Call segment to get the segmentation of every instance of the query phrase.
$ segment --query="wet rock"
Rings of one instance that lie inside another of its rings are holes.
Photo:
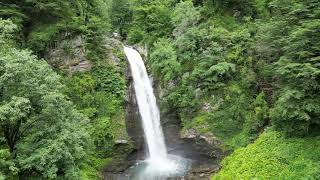
[[[133,143],[135,149],[142,150],[144,150],[144,137],[141,119],[139,114],[139,110],[136,98],[131,71],[129,67],[127,67],[126,74],[127,83],[126,102],[126,126],[127,132]]]
[[[213,174],[219,171],[220,167],[219,165],[206,164],[198,167],[194,168],[185,175],[184,178],[190,180],[200,180],[198,179],[205,180],[209,180],[212,175]]]
[[[127,140],[118,139],[120,140],[116,140],[115,142],[116,146],[118,144],[129,144],[129,141]]]
[[[221,142],[210,132],[208,132],[204,134],[199,137],[200,139],[204,139],[208,144],[217,146],[221,145]]]
[[[226,154],[226,152],[220,147],[222,147],[222,143],[210,132],[209,132],[202,134],[198,133],[195,129],[188,129],[186,130],[181,132],[181,137],[184,141],[184,142],[188,144],[189,148],[189,150],[191,146],[192,150],[190,156],[196,156],[196,159],[200,159],[201,161],[205,161],[205,157],[210,158],[217,162],[218,162],[223,159],[223,158]]]
[[[116,159],[112,161],[105,170],[107,172],[111,172],[116,173],[123,172],[129,168],[130,166],[134,164],[134,163],[131,162],[124,159]]]
[[[221,145],[221,142],[210,132],[205,133],[203,134],[199,134],[196,130],[191,128],[184,131],[182,131],[181,136],[182,139],[195,139],[197,141],[205,141],[207,144],[212,145]]]
[[[189,139],[192,138],[190,139],[195,138],[197,137],[197,133],[195,129],[190,129],[186,130],[182,135],[181,138],[187,138]]]
[[[139,53],[142,57],[145,62],[147,61],[148,53],[148,47],[146,43],[144,47],[142,46],[134,46],[134,47]]]

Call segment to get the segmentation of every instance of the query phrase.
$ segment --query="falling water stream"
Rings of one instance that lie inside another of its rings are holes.
[[[141,118],[145,137],[147,145],[148,151],[148,158],[132,167],[131,170],[132,174],[130,179],[140,179],[138,180],[146,179],[150,180],[155,179],[164,179],[170,177],[180,176],[184,174],[190,167],[189,160],[183,158],[178,156],[167,154],[167,151],[160,121],[160,115],[159,110],[157,106],[156,99],[155,94],[154,96],[152,85],[150,81],[143,61],[141,56],[135,49],[128,47],[124,47],[124,50],[130,65],[134,84],[134,88]]]

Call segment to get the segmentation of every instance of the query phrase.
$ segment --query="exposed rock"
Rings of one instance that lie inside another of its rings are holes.
[[[124,159],[116,159],[114,160],[110,163],[106,169],[107,172],[115,172],[113,173],[123,172],[127,169],[132,165],[133,165],[133,163]]]
[[[63,69],[64,69],[72,73],[80,71],[87,71],[91,69],[91,65],[90,61],[87,60],[85,56],[86,55],[85,46],[85,40],[80,36],[78,36],[74,38],[69,40],[64,40],[57,45],[57,47],[48,51],[45,58],[46,58],[49,64],[56,68]]]
[[[202,89],[199,88],[195,89],[195,93],[194,91],[195,95],[195,98],[198,98],[196,99],[200,98],[201,94],[201,90]]]
[[[144,60],[145,62],[147,60],[148,54],[148,48],[146,43],[144,47],[142,46],[135,46],[133,47],[137,50]]]
[[[128,140],[118,139],[120,140],[116,140],[115,143],[116,144],[129,144],[129,141]]]
[[[103,45],[106,50],[106,63],[112,64],[116,66],[118,66],[123,58],[124,58],[123,45],[123,43],[119,40],[116,38],[110,38],[106,36],[104,39],[103,44]]]
[[[221,145],[221,142],[212,134],[214,133],[208,132],[202,135],[200,135],[200,138],[203,139],[211,145],[217,145],[215,146],[220,145]]]
[[[120,34],[116,32],[113,32],[112,35],[113,38],[119,39],[120,38]]]
[[[195,129],[191,128],[192,129],[188,129],[181,132],[181,138],[186,139],[205,140],[204,141],[210,145],[214,145],[217,146],[221,145],[221,142],[210,132],[205,133],[203,134],[199,134]]]
[[[82,72],[87,71],[91,69],[91,65],[90,61],[84,60],[86,61],[83,61],[75,65],[71,66],[69,66],[69,72],[73,73],[76,72]]]
[[[210,103],[208,102],[207,102],[203,104],[202,109],[203,111],[207,112],[211,112],[213,108],[212,107]]]
[[[181,137],[184,138],[189,138],[187,139],[192,138],[196,138],[197,137],[197,133],[195,129],[189,129],[187,130],[183,133]]]
[[[144,138],[142,124],[141,119],[139,114],[139,110],[135,94],[135,92],[133,84],[133,80],[129,66],[127,68],[126,75],[127,83],[126,104],[126,126],[128,135],[130,136],[133,142],[134,147],[139,150],[144,150]]]
[[[219,171],[220,167],[221,166],[209,164],[204,164],[192,169],[192,170],[187,173],[188,174],[184,176],[185,179],[192,180],[200,180],[198,179],[205,180],[210,180],[211,175]]]

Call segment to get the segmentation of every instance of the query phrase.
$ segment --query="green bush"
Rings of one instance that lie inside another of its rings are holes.
[[[285,138],[283,134],[269,129],[260,136],[254,143],[249,145],[246,147],[238,149],[228,157],[225,158],[222,163],[222,169],[218,174],[213,176],[212,179],[320,179],[320,137],[298,138]]]
[[[30,34],[29,33],[28,40],[28,47],[37,53],[38,52],[42,53],[44,51],[49,47],[49,43],[53,42],[53,40],[57,40],[58,36],[60,33],[62,28],[61,27],[58,23],[56,24],[38,24]]]

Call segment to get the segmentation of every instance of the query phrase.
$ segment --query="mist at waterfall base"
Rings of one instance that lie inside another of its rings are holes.
[[[160,115],[159,110],[157,106],[156,99],[155,94],[154,96],[152,85],[149,78],[142,58],[138,52],[132,48],[128,47],[124,47],[124,51],[126,55],[129,62],[132,74],[134,84],[134,88],[141,118],[145,137],[148,149],[148,157],[146,160],[139,162],[135,165],[129,169],[129,173],[130,179],[135,180],[141,180],[146,179],[150,180],[157,179],[163,179],[171,177],[183,176],[191,167],[191,161],[182,157],[174,155],[167,154],[167,151],[165,143],[162,129],[160,121]]]

